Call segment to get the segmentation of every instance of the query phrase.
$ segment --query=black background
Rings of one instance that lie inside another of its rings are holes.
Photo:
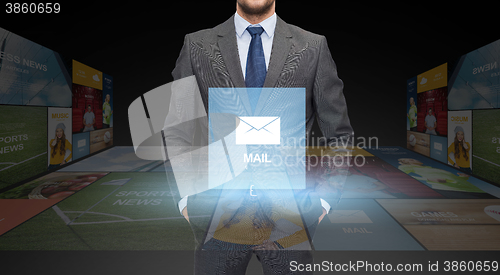
[[[406,80],[446,62],[450,62],[464,54],[499,39],[497,6],[484,6],[474,2],[447,6],[414,2],[396,2],[386,5],[356,3],[347,5],[334,1],[288,1],[278,0],[275,11],[286,22],[327,37],[330,49],[345,87],[344,91],[356,137],[377,137],[381,146],[405,146]],[[114,145],[132,145],[128,123],[128,106],[136,98],[154,88],[172,81],[171,73],[186,33],[212,27],[226,20],[235,12],[235,1],[166,1],[150,4],[145,1],[116,1],[105,3],[94,1],[62,3],[61,13],[40,15],[26,14],[5,14],[3,5],[0,17],[0,27],[5,29],[110,75],[114,77]],[[36,272],[47,274],[189,274],[192,269],[192,252],[71,252],[52,252],[36,251],[26,252],[0,251],[1,274],[26,274]],[[425,264],[432,260],[479,260],[493,257],[494,253],[400,252],[347,252],[317,252],[317,258],[341,262],[361,260],[386,261],[394,264],[415,261]]]
[[[498,15],[495,8],[477,4],[470,4],[466,7],[413,3],[384,5],[372,4],[340,4],[336,1],[276,1],[276,13],[287,22],[327,37],[330,50],[338,68],[339,76],[344,82],[349,114],[356,138],[377,137],[380,146],[405,146],[406,80],[446,62],[451,62],[460,56],[500,38],[495,20]],[[0,26],[57,52],[69,59],[74,59],[114,77],[114,145],[132,145],[128,122],[128,107],[133,100],[152,89],[172,81],[171,72],[181,48],[185,34],[214,26],[226,20],[235,12],[236,1],[217,2],[213,1],[183,1],[149,4],[145,2],[119,1],[104,4],[96,1],[83,1],[76,4],[63,4],[59,14],[6,14],[3,10]]]

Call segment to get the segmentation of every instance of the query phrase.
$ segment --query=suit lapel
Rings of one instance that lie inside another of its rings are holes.
[[[264,84],[264,87],[275,87],[279,77],[283,69],[285,62],[290,50],[292,44],[291,39],[292,36],[290,32],[286,23],[277,16],[277,19],[270,60],[269,63],[268,70]],[[273,89],[267,89],[263,89],[260,95],[258,103],[256,107],[255,114],[257,116],[265,105]]]
[[[235,28],[234,23],[234,14],[231,18],[219,26],[218,33],[218,43],[222,57],[227,68],[227,70],[234,85],[234,87],[245,87],[245,84],[243,74],[241,68],[240,60],[237,45]]]
[[[273,42],[272,50],[265,82],[264,83],[264,87],[275,87],[277,81],[283,69],[285,62],[290,50],[292,44],[291,39],[292,36],[287,25],[281,18],[277,17],[275,32]]]
[[[245,87],[245,83],[241,67],[237,44],[236,37],[236,33],[234,23],[234,15],[219,27],[218,32],[218,44],[220,51],[221,55],[223,59],[232,82],[232,87]],[[236,89],[237,92],[248,114],[252,114],[249,99],[247,93],[245,89]]]

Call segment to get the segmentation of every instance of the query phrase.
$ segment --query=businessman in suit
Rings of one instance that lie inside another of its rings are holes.
[[[306,130],[309,134],[316,118],[327,143],[348,144],[353,132],[348,116],[343,91],[343,82],[338,78],[336,66],[331,56],[325,37],[311,33],[292,25],[286,23],[275,14],[275,0],[237,0],[236,13],[225,22],[215,27],[186,35],[184,43],[172,74],[175,80],[194,75],[199,88],[204,107],[208,111],[208,88],[239,87],[305,88],[305,110]],[[251,257],[251,251],[267,251],[281,248],[276,243],[265,241],[260,245],[232,247],[210,244],[228,249],[223,253],[207,253],[206,235],[211,219],[201,217],[214,213],[218,201],[213,199],[220,195],[220,190],[212,189],[183,199],[178,206],[191,225],[197,242],[197,249],[195,253],[196,273],[205,274],[243,274]],[[319,198],[328,197],[316,193],[314,189],[307,188],[294,193],[302,216],[302,220],[310,235],[329,209]],[[265,273],[272,274],[289,270],[288,262],[295,259],[302,263],[312,263],[312,256],[309,251],[296,253],[277,254],[273,252],[257,254]],[[255,35],[249,27],[262,27],[259,42],[262,46],[261,58],[265,63],[264,76],[253,78],[254,62],[250,59],[252,44]],[[241,247],[250,248],[237,254],[232,250],[245,250]],[[191,215],[199,218],[189,219]],[[222,261],[222,265],[213,264]]]

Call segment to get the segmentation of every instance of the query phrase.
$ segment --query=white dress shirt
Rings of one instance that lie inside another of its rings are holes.
[[[277,18],[276,13],[275,13],[270,17],[259,23],[254,25],[251,24],[243,18],[237,13],[236,13],[234,17],[235,28],[236,32],[237,43],[241,66],[244,78],[246,75],[246,69],[247,57],[250,44],[252,38],[250,34],[246,29],[250,26],[258,26],[263,27],[264,31],[261,35],[262,43],[266,66],[266,69],[268,69],[272,48],[273,41]]]

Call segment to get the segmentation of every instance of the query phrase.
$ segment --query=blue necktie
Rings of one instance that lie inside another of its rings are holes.
[[[245,83],[247,88],[258,88],[263,87],[266,75],[266,67],[262,43],[261,36],[262,32],[264,31],[262,27],[250,27],[246,28],[251,35],[252,39],[249,48],[247,59]],[[248,94],[250,102],[252,108],[252,112],[254,112],[260,95],[260,89],[251,89]]]

